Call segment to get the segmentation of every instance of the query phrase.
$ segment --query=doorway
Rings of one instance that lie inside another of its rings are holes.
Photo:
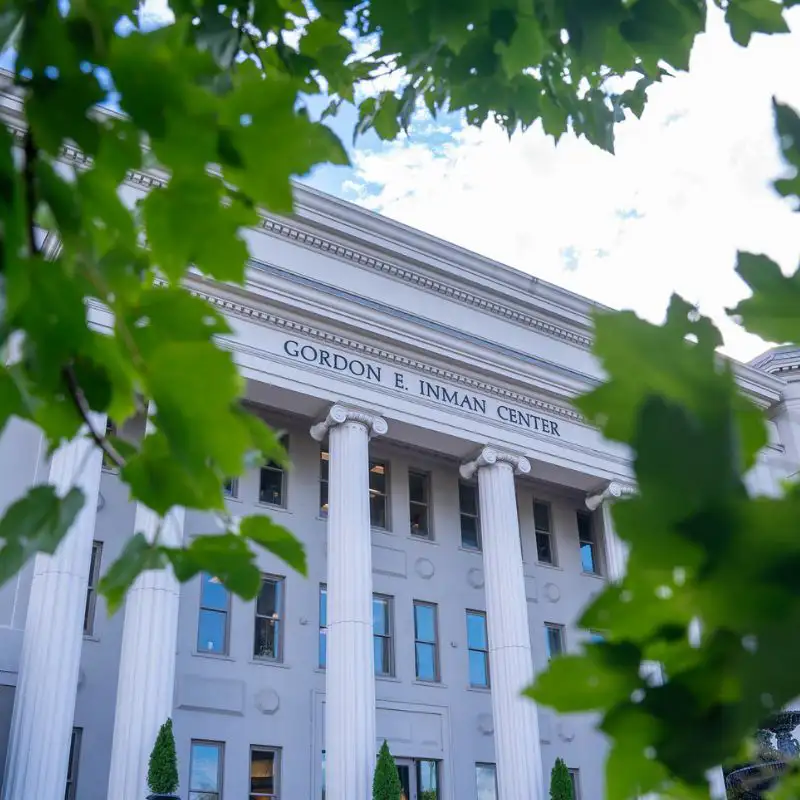
[[[401,759],[396,759],[396,764],[401,785],[401,800],[439,800],[440,796],[439,789],[439,762],[435,760],[419,759]]]
[[[401,800],[415,800],[416,794],[415,789],[412,794],[412,789],[415,773],[413,761],[409,759],[397,759],[396,764],[401,785]]]

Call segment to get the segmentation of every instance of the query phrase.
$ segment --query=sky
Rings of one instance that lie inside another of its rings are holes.
[[[631,308],[652,321],[662,321],[670,295],[675,291],[713,317],[723,332],[727,354],[748,361],[768,346],[740,329],[724,312],[749,292],[734,270],[737,249],[766,253],[789,272],[800,262],[800,218],[771,188],[771,180],[785,173],[773,129],[771,96],[800,108],[800,7],[788,16],[793,33],[780,36],[755,36],[747,50],[732,42],[719,12],[713,8],[706,33],[696,40],[689,72],[649,90],[649,103],[641,120],[631,118],[618,126],[616,152],[613,156],[567,134],[557,146],[536,126],[510,139],[493,124],[470,129],[455,114],[436,121],[421,113],[408,135],[388,145],[368,136],[351,149],[351,168],[321,168],[305,180],[314,186],[615,308]],[[353,118],[348,112],[333,124],[348,142]]]

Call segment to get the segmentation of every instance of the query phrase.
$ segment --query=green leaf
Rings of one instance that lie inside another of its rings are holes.
[[[149,542],[142,532],[136,532],[126,543],[121,554],[102,577],[98,585],[99,592],[106,598],[109,614],[114,614],[123,604],[127,591],[142,572],[154,569],[163,569],[166,565],[166,559],[157,544]]]
[[[779,266],[766,255],[738,252],[736,271],[752,291],[752,296],[742,301],[729,312],[741,317],[742,323],[747,330],[772,342],[800,342],[800,268],[790,276],[784,276]]]
[[[541,62],[546,46],[539,23],[533,14],[527,15],[519,14],[516,21],[516,28],[509,43],[499,41],[495,47],[502,60],[505,71],[509,78],[513,78],[527,68],[535,66]]]
[[[793,176],[777,179],[774,185],[779,194],[795,201],[795,211],[800,211],[800,116],[788,105],[782,104],[773,98],[773,105],[776,129],[782,153],[793,172]]]
[[[53,554],[76,519],[84,503],[84,493],[78,488],[71,488],[63,498],[57,495],[54,486],[41,484],[30,489],[26,495],[15,502],[7,509],[0,523],[0,586],[21,569],[30,557],[39,552]]]
[[[248,255],[247,247],[241,235],[241,229],[257,222],[258,216],[254,208],[245,206],[240,200],[231,197],[225,190],[220,180],[208,175],[199,174],[189,177],[176,175],[165,188],[152,190],[143,202],[145,225],[154,260],[170,280],[177,282],[191,264],[218,280],[242,282]]]
[[[744,47],[748,45],[753,33],[789,33],[789,28],[783,16],[783,8],[780,2],[773,0],[730,0],[727,6],[725,15],[733,40]]]
[[[269,517],[262,515],[256,515],[242,518],[239,524],[239,531],[241,535],[273,553],[303,575],[307,575],[307,564],[304,546],[292,533],[285,528],[273,522]]]
[[[181,582],[185,582],[201,572],[205,572],[220,579],[229,590],[246,600],[251,600],[257,595],[261,584],[261,574],[254,560],[254,555],[243,538],[233,533],[227,533],[219,535],[205,535],[194,538],[188,548],[162,548],[172,564],[176,575]]]

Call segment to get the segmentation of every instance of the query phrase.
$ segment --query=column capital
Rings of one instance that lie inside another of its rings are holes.
[[[459,467],[462,478],[470,480],[481,467],[491,466],[501,462],[510,464],[515,474],[519,475],[531,473],[531,466],[529,461],[526,457],[490,446],[484,446],[474,459],[464,463]]]
[[[606,501],[613,501],[622,497],[632,496],[637,493],[637,488],[635,485],[622,483],[617,481],[610,481],[604,489],[587,494],[585,501],[586,506],[589,510],[594,511]]]
[[[329,410],[324,420],[317,423],[310,428],[310,435],[317,441],[322,441],[332,427],[351,421],[363,424],[367,429],[370,436],[387,434],[388,424],[383,417],[368,411],[335,403]]]

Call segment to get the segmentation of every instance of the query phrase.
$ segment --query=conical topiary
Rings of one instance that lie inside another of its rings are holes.
[[[373,800],[400,800],[402,788],[397,768],[386,741],[384,741],[380,749],[373,780]]]
[[[150,791],[155,795],[172,795],[178,790],[179,782],[175,741],[172,726],[172,720],[168,718],[162,725],[159,731],[150,756],[147,780]]]
[[[550,796],[551,800],[574,800],[572,781],[569,771],[565,763],[561,758],[557,758],[551,772]]]

